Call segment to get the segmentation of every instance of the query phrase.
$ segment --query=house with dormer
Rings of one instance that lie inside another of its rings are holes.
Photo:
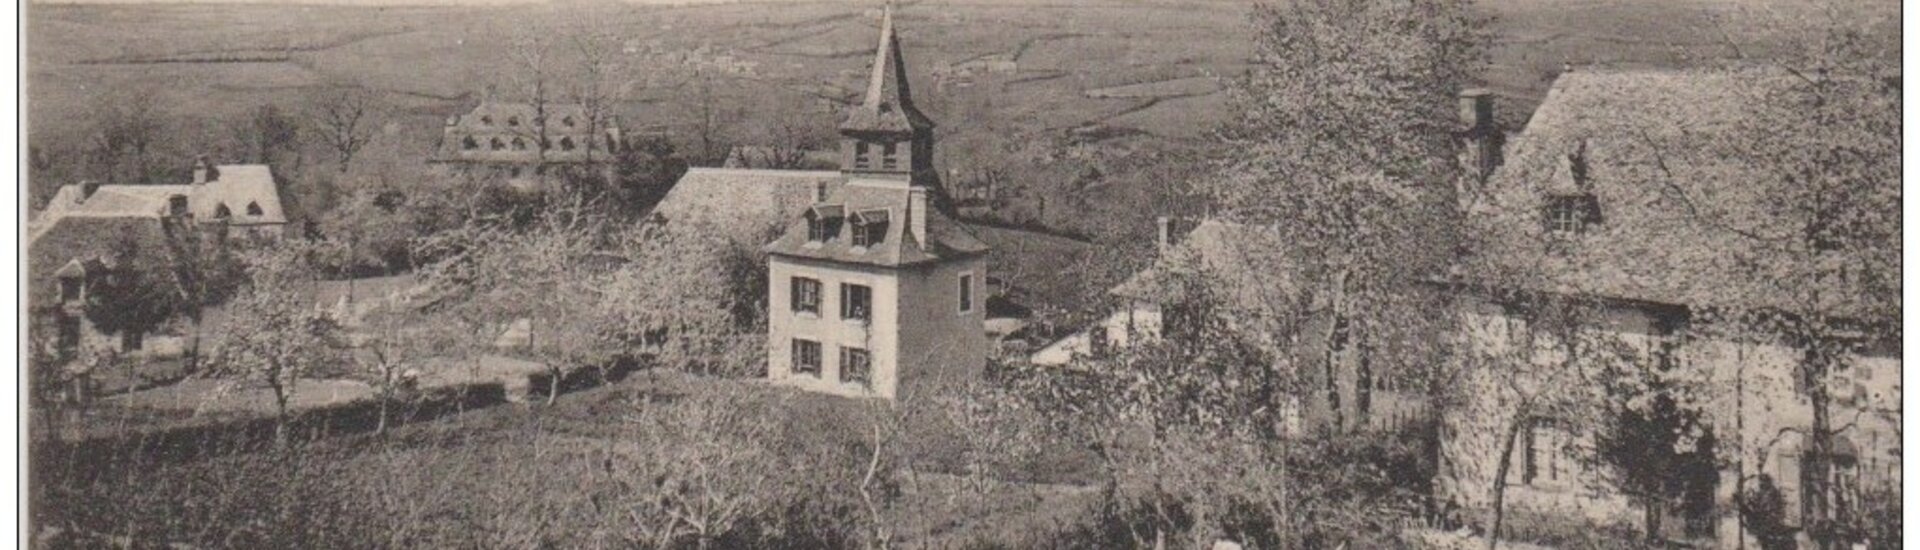
[[[838,170],[778,170],[731,168],[691,168],[654,210],[655,223],[698,225],[723,234],[729,241],[764,251],[769,268],[767,377],[774,383],[843,396],[894,399],[921,382],[980,375],[987,359],[985,317],[988,246],[943,210],[946,199],[932,159],[936,149],[933,121],[916,107],[890,7],[881,13],[879,40],[862,102],[852,105],[839,125]]]
[[[83,314],[90,290],[135,271],[171,273],[175,266],[172,259],[186,250],[220,247],[281,238],[287,230],[288,218],[269,167],[262,165],[216,165],[201,157],[195,162],[190,183],[171,185],[130,185],[83,183],[63,186],[28,226],[27,294],[29,311],[43,330],[53,330],[56,355],[70,355],[92,345],[125,353],[142,350],[146,335],[126,332],[105,335]]]
[[[1865,494],[1900,487],[1900,343],[1853,335],[1823,384],[1832,391],[1833,445],[1829,461],[1814,458],[1809,434],[1815,412],[1796,369],[1803,351],[1757,335],[1715,329],[1717,311],[1771,311],[1785,321],[1795,314],[1778,302],[1798,291],[1743,266],[1774,261],[1778,253],[1691,209],[1687,197],[1712,197],[1714,208],[1750,214],[1736,223],[1753,227],[1795,223],[1770,208],[1758,182],[1777,177],[1715,146],[1750,142],[1768,130],[1753,97],[1792,89],[1796,77],[1761,68],[1672,70],[1600,68],[1561,73],[1522,130],[1502,149],[1471,154],[1497,154],[1479,199],[1465,206],[1469,226],[1484,244],[1472,259],[1479,271],[1510,274],[1499,282],[1458,275],[1442,286],[1460,297],[1462,357],[1496,357],[1503,362],[1463,371],[1468,400],[1442,420],[1439,495],[1475,513],[1491,507],[1491,486],[1505,472],[1504,506],[1511,513],[1641,527],[1645,507],[1619,490],[1613,473],[1593,462],[1596,442],[1590,421],[1564,411],[1521,409],[1518,393],[1566,394],[1586,387],[1527,387],[1513,372],[1557,372],[1593,361],[1629,361],[1663,373],[1682,366],[1704,378],[1698,407],[1715,444],[1686,453],[1712,452],[1707,483],[1670,496],[1659,537],[1721,548],[1759,548],[1735,496],[1766,479],[1780,491],[1786,526],[1807,542],[1810,479],[1826,479],[1824,500],[1842,523],[1859,512]],[[1581,313],[1571,323],[1541,318],[1542,303],[1578,303]],[[1601,342],[1600,360],[1572,361],[1569,342]],[[1822,294],[1871,297],[1872,291],[1834,280]],[[1497,419],[1518,419],[1516,432],[1490,426]],[[1555,380],[1584,385],[1598,379],[1571,374]],[[1510,468],[1498,467],[1504,451]]]
[[[446,118],[440,139],[427,161],[445,174],[500,179],[518,187],[533,188],[548,180],[549,173],[561,169],[582,169],[605,177],[625,143],[618,118],[578,103],[501,101],[490,92],[483,92],[480,100],[471,111]]]

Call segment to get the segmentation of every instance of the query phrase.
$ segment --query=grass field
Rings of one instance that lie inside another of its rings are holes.
[[[562,3],[481,7],[278,5],[31,5],[28,11],[29,113],[35,139],[72,133],[96,93],[130,86],[157,90],[171,111],[215,118],[267,102],[296,103],[302,92],[322,86],[347,85],[377,90],[408,110],[404,133],[417,138],[413,128],[432,129],[485,84],[510,85],[510,49],[504,37],[521,28],[574,32],[586,21],[633,44],[724,52],[753,68],[732,78],[720,91],[750,119],[761,109],[792,105],[823,85],[853,90],[872,46],[872,2],[828,2],[757,5],[717,4],[681,6],[605,3]],[[928,0],[905,6],[899,16],[909,59],[920,76],[923,102],[937,112],[943,99],[935,96],[931,68],[996,54],[1015,60],[1019,69],[995,106],[1037,128],[1072,128],[1132,107],[1141,96],[1208,95],[1214,86],[1196,80],[1241,72],[1251,46],[1245,4],[1237,2],[1097,2],[1051,3]],[[1785,0],[1583,1],[1530,2],[1490,0],[1482,6],[1493,17],[1498,43],[1488,75],[1490,85],[1523,103],[1539,94],[1561,63],[1676,65],[1730,54],[1710,32],[1710,18],[1782,4]],[[1174,100],[1110,123],[1177,135],[1192,135],[1212,121],[1218,102]],[[673,127],[688,124],[687,91],[650,83],[642,66],[633,76],[645,87],[626,108],[627,120]],[[424,151],[428,144],[391,144],[401,150]]]
[[[67,457],[59,446],[36,445],[37,458],[52,466],[35,469],[36,524],[74,538],[68,543],[87,547],[86,533],[121,533],[143,544],[184,543],[200,546],[313,547],[367,546],[498,547],[524,535],[562,548],[592,545],[634,533],[618,503],[620,484],[646,473],[618,471],[633,449],[700,449],[711,434],[650,431],[647,414],[676,415],[675,408],[709,407],[722,397],[748,421],[767,424],[764,437],[781,453],[855,453],[841,458],[859,458],[868,416],[880,410],[862,402],[801,393],[756,382],[642,374],[622,382],[567,395],[552,407],[499,406],[401,427],[384,438],[356,434],[312,443],[291,454],[260,452],[165,464],[141,464],[138,457]],[[1047,468],[1055,480],[997,482],[980,493],[941,461],[957,452],[958,442],[922,434],[895,460],[889,525],[897,542],[908,547],[1032,547],[1082,518],[1098,491],[1066,477],[1093,467],[1052,461]],[[803,470],[760,471],[782,485],[816,475]],[[852,491],[826,477],[814,490]],[[775,487],[735,487],[756,495],[780,492]],[[859,471],[864,461],[818,467]]]

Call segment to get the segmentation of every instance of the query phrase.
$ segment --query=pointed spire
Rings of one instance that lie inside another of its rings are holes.
[[[879,40],[876,50],[870,79],[863,102],[853,108],[841,129],[852,131],[874,131],[909,132],[932,127],[932,122],[913,105],[908,82],[906,66],[898,37],[893,26],[893,6],[890,0],[883,7]]]

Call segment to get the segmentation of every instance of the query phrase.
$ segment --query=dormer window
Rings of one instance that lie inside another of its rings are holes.
[[[526,150],[527,148],[526,143],[523,139],[519,138],[514,138],[512,141],[512,146],[514,150]]]
[[[563,151],[572,151],[576,148],[574,141],[569,137],[562,137],[560,140],[560,146]]]
[[[256,217],[264,215],[262,207],[256,202],[250,202],[246,208],[246,214],[252,217]]]
[[[507,121],[508,125],[513,127],[517,127],[520,125],[520,121],[519,117],[515,116],[510,116]]]
[[[216,219],[222,220],[229,219],[232,215],[230,208],[226,204],[222,203],[215,208],[213,216]]]
[[[479,144],[477,140],[471,136],[468,136],[462,139],[462,146],[464,150],[475,150],[479,148]]]
[[[490,139],[490,148],[496,151],[501,150],[505,148],[505,143],[499,138],[495,137]]]
[[[843,214],[843,208],[839,205],[816,205],[807,212],[808,231],[808,240],[815,243],[826,242],[837,235]]]
[[[855,161],[854,163],[856,168],[867,168],[871,166],[870,151],[870,145],[866,142],[857,142],[855,145]]]
[[[569,116],[565,116],[562,120],[564,126],[570,128],[575,127],[575,122],[573,117]]]
[[[870,247],[883,242],[888,227],[888,210],[868,210],[856,213],[852,217],[852,246],[859,247]]]
[[[1576,234],[1585,232],[1589,225],[1598,224],[1601,220],[1599,205],[1595,196],[1589,193],[1564,193],[1549,196],[1544,213],[1547,229],[1555,233],[1566,234]]]
[[[488,126],[493,124],[493,120],[490,115],[482,115],[480,119],[482,126]]]
[[[82,279],[76,275],[72,277],[63,277],[59,279],[59,283],[60,299],[64,302],[71,302],[79,300],[81,296],[82,284]]]
[[[888,169],[896,168],[897,164],[896,147],[895,143],[890,142],[883,145],[882,154],[882,167]]]

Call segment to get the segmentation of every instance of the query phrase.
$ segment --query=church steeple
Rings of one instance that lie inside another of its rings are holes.
[[[866,92],[862,102],[852,107],[841,125],[843,172],[903,177],[915,185],[932,186],[936,176],[932,168],[933,122],[914,106],[900,43],[894,29],[892,6],[890,1],[882,11],[880,35]]]

